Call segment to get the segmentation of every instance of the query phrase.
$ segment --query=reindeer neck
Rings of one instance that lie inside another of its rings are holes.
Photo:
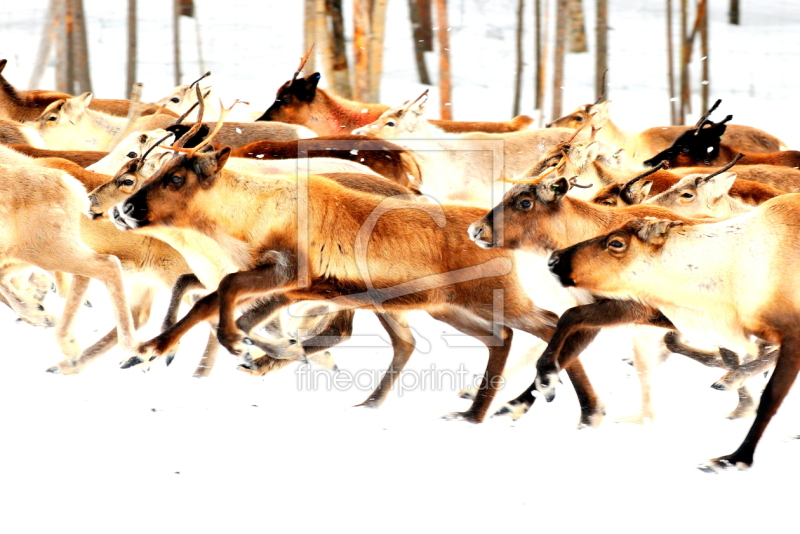
[[[565,196],[561,201],[566,209],[568,221],[564,228],[564,246],[570,246],[574,244],[608,232],[625,223],[630,217],[623,214],[617,209],[601,206],[576,198]]]
[[[352,130],[366,125],[378,119],[383,112],[390,108],[386,105],[373,103],[364,103],[345,99],[328,93],[321,89],[317,89],[315,97],[310,109],[311,123],[309,127],[320,135],[332,135],[349,134]]]
[[[0,143],[0,164],[19,165],[29,165],[34,164],[33,158],[20,153]]]
[[[601,185],[600,187],[604,187],[611,184],[622,183],[626,182],[629,178],[625,176],[625,172],[613,168],[597,160],[591,162],[591,166],[594,170],[597,178]]]
[[[630,135],[621,129],[609,119],[597,133],[597,138],[600,140],[621,148],[625,147],[630,138]]]

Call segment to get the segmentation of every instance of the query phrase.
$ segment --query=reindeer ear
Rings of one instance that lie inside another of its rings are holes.
[[[569,190],[571,186],[569,182],[566,178],[563,177],[552,180],[546,180],[541,182],[537,187],[538,197],[544,202],[550,203],[559,201]]]
[[[639,180],[628,184],[622,190],[620,195],[623,199],[625,203],[630,205],[637,204],[641,204],[647,197],[651,189],[653,182],[649,180]]]
[[[595,113],[592,123],[596,126],[602,126],[607,123],[610,117],[611,101],[605,101],[592,106],[592,112]]]
[[[2,59],[1,61],[0,59],[0,73],[2,73],[7,64],[7,60],[6,59]]]
[[[88,92],[66,100],[63,108],[64,112],[74,117],[78,116],[85,112],[91,102],[92,96],[92,92]]]
[[[684,222],[671,220],[661,220],[653,218],[645,218],[642,222],[637,231],[637,237],[644,242],[656,245],[662,245],[666,240],[670,231],[674,228],[682,227]]]
[[[592,142],[585,146],[580,143],[575,144],[570,154],[572,164],[581,169],[594,162],[598,157],[600,149],[600,145],[596,142]],[[578,147],[578,151],[574,149]]]
[[[218,172],[226,163],[231,152],[231,148],[227,146],[218,151],[205,152],[201,155],[196,155],[194,159],[193,169],[201,184],[206,185],[211,183]]]
[[[712,177],[707,180],[701,180],[697,187],[705,187],[711,199],[716,200],[728,194],[737,176],[735,172],[726,172]]]
[[[311,74],[303,79],[304,82],[301,87],[297,95],[300,100],[307,102],[311,102],[315,97],[318,84],[321,78],[320,72],[316,72]]]

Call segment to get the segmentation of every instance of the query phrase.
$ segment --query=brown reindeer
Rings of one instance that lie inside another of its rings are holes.
[[[422,182],[422,177],[419,164],[413,154],[400,146],[386,140],[355,135],[339,135],[337,136],[325,136],[303,141],[272,141],[264,140],[250,143],[232,151],[230,156],[262,159],[260,160],[289,159],[301,157],[317,158],[328,157],[339,158],[361,163],[381,175],[386,177],[399,184],[417,190]],[[185,146],[189,147],[194,146],[190,140]]]
[[[661,207],[643,205],[620,208],[612,208],[591,204],[567,194],[573,186],[567,178],[549,176],[514,186],[491,212],[470,226],[469,235],[481,248],[527,248],[546,254],[597,235],[635,218],[650,216],[686,221],[690,220]],[[656,309],[636,300],[626,301],[604,299],[600,293],[593,302],[569,309],[560,317],[555,333],[537,364],[538,373],[537,382],[502,408],[499,414],[507,413],[517,418],[529,409],[533,401],[533,392],[537,384],[547,393],[546,398],[552,401],[554,374],[574,363],[582,351],[597,335],[602,327],[631,324],[673,328],[670,322]],[[642,383],[642,408],[644,417],[652,419],[654,413],[650,396],[650,376],[658,359],[635,343],[634,361]],[[728,417],[743,417],[752,405],[744,393],[738,407]]]
[[[65,151],[44,149],[22,144],[12,144],[8,147],[19,153],[34,158],[46,158],[53,157],[65,159],[73,162],[85,168],[95,163],[107,155],[109,152],[93,151]]]
[[[663,161],[668,162],[671,167],[688,167],[703,166],[718,167],[730,163],[740,152],[745,155],[740,161],[740,165],[770,165],[790,167],[794,169],[800,168],[800,151],[788,150],[768,152],[751,152],[740,150],[734,145],[724,143],[720,140],[728,126],[727,122],[732,118],[729,114],[723,121],[716,123],[706,120],[691,130],[684,133],[670,146],[644,162],[645,166],[653,166]]]
[[[686,126],[671,126],[655,127],[633,134],[622,131],[610,118],[611,101],[606,101],[580,106],[571,113],[548,124],[547,127],[555,127],[576,128],[588,124],[601,128],[598,139],[625,149],[629,157],[636,162],[641,162],[670,147],[680,135],[693,128]],[[723,141],[739,151],[748,153],[779,151],[784,144],[778,139],[767,133],[752,127],[739,125],[730,125],[730,129],[725,132]],[[711,110],[715,109],[718,102]]]
[[[754,423],[739,448],[731,454],[710,460],[702,468],[711,471],[732,467],[743,469],[751,466],[756,447],[764,431],[794,382],[800,368],[800,305],[797,297],[800,286],[795,265],[800,249],[796,223],[800,214],[800,194],[786,194],[768,201],[748,214],[709,224],[688,224],[673,220],[649,219],[632,220],[611,232],[555,252],[551,258],[551,269],[564,285],[581,287],[616,298],[646,300],[683,330],[705,330],[723,338],[746,342],[752,335],[780,348],[775,369],[762,395]]]
[[[278,89],[274,102],[257,121],[276,121],[305,126],[321,136],[348,134],[353,130],[373,122],[390,107],[382,104],[357,102],[340,97],[319,88],[320,74],[316,72],[305,77],[298,78],[308,56],[306,53],[293,77]],[[498,133],[512,132],[526,129],[534,122],[530,116],[520,115],[506,122],[439,121],[430,121],[448,133],[462,133],[475,132]]]
[[[660,166],[635,177],[626,183],[617,183],[608,185],[599,191],[591,201],[596,204],[620,207],[627,205],[639,204],[654,196],[673,188],[687,176],[706,175],[717,169],[691,168],[678,168],[676,172],[661,170]],[[768,200],[786,192],[766,184],[755,181],[740,178],[735,181],[727,192],[732,197],[749,206],[756,206]],[[740,177],[740,170],[743,176],[749,176],[753,166],[736,166],[736,175]],[[695,198],[691,191],[685,190],[680,193],[684,197],[684,202],[691,201]]]
[[[3,58],[0,62],[0,119],[6,119],[21,122],[34,120],[42,114],[47,106],[58,100],[65,100],[73,96],[66,93],[56,91],[34,90],[23,91],[15,89],[1,74],[7,64],[7,60]],[[132,101],[128,100],[104,99],[94,99],[90,105],[92,109],[120,117],[127,117]],[[158,112],[165,113],[173,117],[179,116],[169,111],[159,110],[159,106],[155,104],[140,104],[141,115],[151,115]]]
[[[547,339],[557,316],[535,306],[520,288],[509,252],[501,250],[475,251],[464,232],[469,221],[484,213],[481,209],[457,206],[440,207],[353,191],[323,177],[276,179],[266,183],[228,172],[223,166],[231,150],[226,148],[219,151],[181,154],[166,164],[150,182],[114,210],[112,216],[120,227],[132,229],[165,226],[188,228],[214,238],[242,271],[225,276],[216,292],[200,300],[175,328],[138,347],[133,362],[164,355],[178,338],[197,321],[219,315],[219,340],[232,354],[246,354],[250,341],[234,322],[233,310],[243,299],[279,294],[297,300],[324,300],[333,307],[384,310],[392,315],[390,336],[404,351],[396,351],[389,371],[365,404],[375,406],[382,401],[413,350],[413,340],[404,317],[408,310],[420,309],[470,335],[477,336],[489,347],[490,358],[478,396],[469,411],[451,416],[473,422],[482,421],[497,390],[497,382],[507,357],[514,327]],[[584,411],[593,413],[599,408],[578,364],[570,370],[578,388],[583,388]],[[306,235],[309,242],[298,249]],[[308,212],[300,217],[299,208]]]

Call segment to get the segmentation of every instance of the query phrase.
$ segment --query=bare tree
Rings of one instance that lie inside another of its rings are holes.
[[[554,58],[553,91],[552,110],[552,118],[560,117],[562,113],[565,49],[567,29],[568,9],[568,0],[558,0],[556,11],[556,28]]]
[[[670,108],[670,124],[677,125],[679,121],[675,91],[674,62],[673,29],[672,17],[673,11],[672,0],[666,0],[667,43],[667,58],[668,62],[667,67],[668,85],[668,89]]]
[[[371,0],[370,25],[370,30],[368,42],[369,64],[370,102],[376,102],[380,101],[380,90],[383,60],[383,44],[385,32],[385,27],[387,0]]]
[[[607,86],[605,82],[605,77],[608,70],[608,5],[607,0],[596,0],[596,42],[595,89],[595,93],[601,101],[608,99]]]
[[[518,0],[517,22],[516,43],[516,65],[515,84],[514,99],[512,115],[516,116],[520,114],[522,84],[523,62],[523,47],[524,25],[524,0]]]
[[[127,60],[126,83],[125,93],[129,92],[136,82],[137,62],[137,18],[136,14],[137,8],[137,0],[128,0],[127,27],[127,38],[128,42],[127,51]]]
[[[74,75],[76,86],[73,90],[76,94],[92,91],[91,81],[89,67],[88,47],[85,20],[83,0],[68,0],[70,3],[70,13],[72,18],[73,32],[72,46]]]
[[[59,6],[60,0],[49,0],[35,64],[28,85],[28,89],[35,89],[39,87],[48,60],[57,34],[60,21],[59,16]]]
[[[450,64],[449,23],[446,0],[436,0],[436,19],[440,61],[439,62],[440,108],[440,115],[443,120],[452,120],[453,116],[452,107],[451,80]]]
[[[698,7],[698,12],[697,16],[700,21],[701,53],[702,76],[701,85],[701,108],[705,110],[709,108],[710,78],[709,59],[708,10],[707,0],[700,0]]]
[[[354,99],[361,101],[370,101],[369,56],[369,50],[368,35],[370,31],[370,10],[371,4],[370,0],[353,0],[354,31],[353,35],[354,79]]]
[[[424,53],[433,51],[432,11],[431,0],[408,0],[409,8],[409,12],[412,29],[414,45],[414,55],[420,83],[426,85],[431,85],[431,82],[426,63]]]
[[[690,103],[689,76],[689,63],[691,50],[687,33],[688,21],[688,0],[681,0],[680,29],[680,97],[679,124],[685,124],[687,112],[691,112]]]
[[[73,38],[72,17],[70,11],[72,3],[68,0],[59,0],[57,8],[59,22],[56,43],[56,55],[57,59],[56,68],[56,86],[57,90],[68,93],[72,93],[74,89],[74,71]]]
[[[345,43],[345,35],[343,14],[342,7],[342,0],[326,0],[326,12],[327,16],[330,21],[330,48],[332,68],[332,78],[330,88],[337,94],[345,98],[353,98],[353,90],[350,81],[350,75]]]
[[[730,0],[729,9],[729,23],[735,25],[740,25],[740,19],[739,0]]]
[[[304,42],[303,51],[308,50],[318,41],[317,30],[317,13],[315,0],[304,0]],[[315,62],[315,54],[311,54],[308,58],[305,67],[309,73],[317,70]]]
[[[174,72],[174,85],[180,85],[182,77],[181,68],[180,37],[180,19],[182,8],[182,4],[181,0],[173,0],[173,50]]]
[[[569,14],[569,36],[568,40],[570,53],[583,53],[588,51],[588,49],[582,0],[569,0],[568,4]]]
[[[533,0],[534,4],[534,46],[535,68],[534,89],[535,93],[534,104],[534,108],[541,110],[543,106],[543,102],[545,87],[545,67],[546,63],[545,59],[546,55],[543,52],[544,45],[542,37],[542,0]]]

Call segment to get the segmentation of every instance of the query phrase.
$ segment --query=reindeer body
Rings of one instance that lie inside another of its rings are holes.
[[[221,343],[235,354],[245,352],[244,338],[233,321],[232,311],[241,299],[264,295],[285,295],[293,299],[322,300],[340,307],[356,307],[397,313],[419,308],[474,335],[491,331],[493,298],[497,290],[504,290],[503,308],[506,325],[499,332],[500,346],[490,346],[490,361],[478,399],[467,413],[457,416],[476,422],[481,422],[496,391],[491,383],[502,371],[511,335],[510,325],[546,338],[555,315],[538,308],[520,290],[509,252],[498,250],[476,254],[463,232],[469,220],[482,213],[481,209],[452,206],[437,207],[348,190],[325,178],[313,176],[299,189],[297,178],[291,176],[266,183],[222,169],[228,149],[217,153],[175,158],[153,180],[122,204],[114,215],[119,226],[134,228],[167,225],[192,228],[217,240],[230,259],[244,270],[224,278],[217,292],[199,301],[189,315],[197,320],[219,312]],[[158,356],[175,341],[168,332],[139,348],[137,359]],[[308,233],[298,231],[298,191],[308,191],[308,213],[299,220],[307,221]],[[308,245],[297,257],[298,236],[309,235]],[[309,287],[298,280],[298,269],[308,269]],[[259,209],[241,209],[245,205],[257,205]],[[156,184],[173,183],[167,190]],[[376,390],[371,399],[385,395]],[[368,266],[369,278],[365,278],[363,268]],[[411,352],[402,358],[403,365]]]
[[[571,114],[555,120],[546,126],[551,127],[577,128],[589,124],[601,128],[596,138],[610,144],[624,149],[632,161],[639,163],[670,147],[679,136],[692,128],[688,126],[667,126],[650,128],[634,134],[626,132],[618,127],[610,118],[610,100],[601,103],[589,104],[577,107]],[[761,130],[752,127],[739,125],[729,125],[723,141],[740,151],[750,153],[779,151],[784,145],[779,139]]]
[[[293,79],[287,82],[278,90],[275,101],[257,121],[277,121],[306,126],[321,136],[348,134],[357,129],[375,121],[391,107],[382,104],[357,102],[337,96],[317,87],[320,77],[319,73],[314,73],[304,78],[297,78],[298,71]],[[507,122],[440,121],[431,121],[448,133],[485,132],[490,133],[503,133],[524,130],[532,124],[533,119],[523,114]]]
[[[553,271],[564,284],[575,285],[617,299],[636,299],[657,307],[677,326],[686,330],[703,330],[727,339],[738,339],[746,343],[750,336],[756,336],[772,344],[780,344],[776,367],[762,396],[755,421],[742,444],[733,454],[711,460],[706,466],[710,471],[732,466],[743,468],[751,466],[756,446],[767,425],[791,387],[800,369],[800,281],[795,268],[800,249],[796,222],[800,216],[800,194],[787,194],[768,201],[749,213],[720,222],[700,225],[681,225],[661,220],[639,220],[630,222],[609,234],[592,239],[554,253]]]

